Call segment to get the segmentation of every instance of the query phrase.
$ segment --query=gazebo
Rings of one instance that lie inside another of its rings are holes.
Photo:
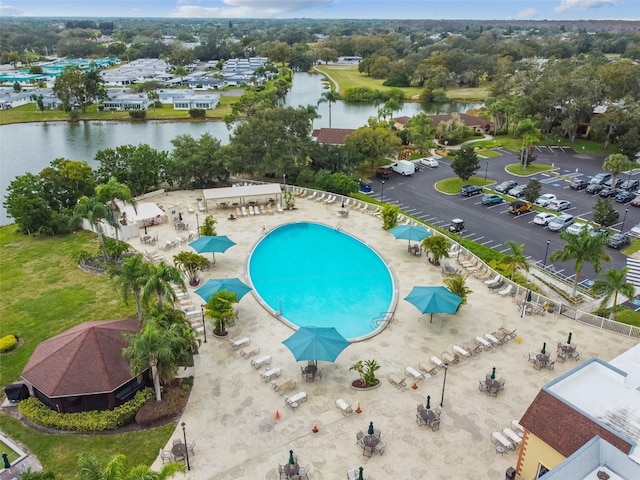
[[[139,389],[149,384],[147,374],[144,374],[142,383],[132,376],[128,362],[122,355],[122,350],[128,345],[123,333],[139,331],[139,321],[133,317],[128,319],[95,321],[82,323],[39,344],[24,368],[21,375],[32,394],[46,405],[55,410],[66,413],[93,410],[103,410],[112,409],[131,399]]]

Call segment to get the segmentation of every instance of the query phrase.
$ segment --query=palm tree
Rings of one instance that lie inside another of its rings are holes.
[[[603,261],[609,262],[611,259],[606,253],[604,249],[607,239],[605,235],[591,235],[586,228],[578,235],[573,235],[565,231],[560,233],[560,237],[566,241],[565,245],[562,249],[554,251],[549,258],[553,262],[558,260],[565,261],[575,260],[574,266],[575,274],[572,296],[575,297],[579,281],[580,273],[584,263],[588,263],[592,264],[596,273],[600,272]]]
[[[435,265],[439,265],[440,259],[443,258],[448,258],[449,256],[450,241],[446,237],[442,235],[435,235],[425,238],[422,242],[422,246],[427,254],[431,251],[432,257],[429,261]]]
[[[182,310],[171,308],[166,308],[159,310],[155,306],[150,313],[150,317],[161,329],[168,330],[177,337],[181,339],[179,346],[175,353],[178,365],[180,366],[189,364],[192,360],[192,352],[197,352],[199,344],[194,331]]]
[[[536,122],[529,118],[526,118],[519,123],[514,133],[522,139],[521,154],[521,163],[525,169],[526,169],[531,161],[532,151],[532,146],[540,140],[541,133],[537,126]]]
[[[629,159],[626,155],[618,153],[614,153],[607,156],[604,161],[602,167],[603,170],[611,173],[612,177],[611,180],[611,184],[615,189],[616,181],[616,177],[621,173],[627,169],[632,167],[630,163]]]
[[[108,259],[104,238],[101,226],[101,221],[105,219],[111,222],[109,211],[106,205],[95,197],[82,196],[78,201],[78,203],[74,209],[70,223],[74,228],[78,226],[84,218],[87,220],[95,231],[98,236],[102,249],[105,263]]]
[[[221,336],[226,336],[225,322],[235,314],[235,310],[233,304],[239,302],[236,294],[227,290],[220,290],[211,296],[205,307],[208,316],[214,320],[214,334]]]
[[[183,346],[184,339],[177,335],[175,329],[164,329],[153,319],[149,319],[140,333],[124,333],[129,345],[122,352],[123,356],[129,360],[132,374],[139,377],[146,370],[150,368],[157,401],[162,401],[160,385],[160,381],[169,381],[175,378],[180,360],[184,358]]]
[[[177,268],[184,273],[188,281],[190,286],[196,286],[199,284],[200,280],[197,273],[208,267],[209,263],[208,259],[193,252],[183,251],[173,257],[174,263]]]
[[[635,290],[633,285],[626,282],[625,277],[628,272],[628,266],[618,270],[610,269],[601,277],[595,280],[591,290],[595,295],[603,295],[601,307],[606,307],[613,296],[613,302],[610,319],[615,321],[615,315],[618,302],[618,294],[622,294],[628,298],[632,298],[635,294]]]
[[[138,254],[132,257],[125,258],[120,267],[112,267],[109,272],[111,277],[116,279],[116,283],[120,288],[126,305],[131,295],[134,297],[137,311],[138,320],[142,325],[143,319],[142,302],[141,293],[145,284],[145,280],[148,276],[152,265],[144,260],[142,254]]]
[[[78,456],[77,465],[79,469],[78,476],[79,480],[166,480],[172,477],[179,472],[185,473],[185,466],[175,462],[171,462],[163,466],[159,472],[151,470],[149,466],[141,464],[126,472],[126,456],[122,454],[116,455],[105,463],[101,462],[96,456],[92,454],[83,453]]]
[[[461,304],[466,304],[468,296],[473,292],[466,284],[466,278],[468,277],[458,274],[452,276],[446,277],[443,281],[445,285],[450,291],[458,296],[463,299]]]
[[[158,309],[162,310],[165,299],[172,305],[176,302],[177,298],[172,284],[174,284],[183,291],[186,291],[186,286],[182,278],[180,270],[173,266],[169,265],[163,261],[158,264],[150,264],[145,276],[143,279],[144,283],[143,289],[142,298],[145,303],[149,302],[151,296],[156,295],[158,302]]]
[[[335,89],[331,88],[331,89],[326,91],[322,93],[318,101],[318,105],[323,102],[327,102],[329,107],[329,128],[331,128],[331,120],[332,104],[337,102],[340,98],[339,93]]]
[[[529,264],[526,257],[523,252],[524,244],[517,245],[514,241],[506,241],[505,244],[510,248],[510,253],[506,255],[502,262],[505,266],[506,273],[509,277],[512,280],[515,273],[518,268],[522,268],[526,271],[529,271]]]
[[[136,202],[132,195],[128,186],[118,182],[115,177],[111,177],[107,183],[98,185],[95,188],[95,192],[98,199],[108,204],[110,209],[111,219],[116,228],[116,238],[119,227],[119,223],[117,217],[117,212],[120,211],[115,199],[117,199],[130,204],[136,209]]]

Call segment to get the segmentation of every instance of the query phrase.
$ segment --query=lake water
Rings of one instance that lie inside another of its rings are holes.
[[[171,140],[181,134],[189,134],[196,138],[207,132],[220,140],[223,145],[228,143],[230,134],[224,122],[191,123],[187,122],[150,122],[141,123],[95,122],[68,123],[60,122],[17,124],[0,126],[0,197],[4,200],[9,183],[17,176],[30,172],[37,173],[49,165],[52,160],[62,158],[85,161],[95,167],[94,156],[100,150],[130,144],[148,144],[158,150],[172,150]],[[296,73],[293,85],[285,100],[288,106],[316,105],[323,91],[322,76],[305,73]],[[370,105],[352,105],[339,102],[332,105],[332,128],[356,128],[365,125],[370,116],[377,116],[377,107]],[[401,111],[395,112],[394,116],[411,116],[422,111],[433,113],[464,112],[471,108],[478,108],[482,104],[435,104],[424,107],[416,103],[405,103]],[[322,103],[317,107],[321,118],[314,121],[314,128],[329,127],[328,103]],[[0,206],[0,224],[9,224],[4,207]]]

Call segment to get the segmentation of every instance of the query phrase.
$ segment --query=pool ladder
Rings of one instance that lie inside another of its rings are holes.
[[[343,227],[342,223],[338,223],[334,229],[336,231],[340,231],[344,228]]]
[[[391,324],[394,318],[394,311],[389,311],[387,312],[381,312],[380,315],[372,319],[371,324],[372,329],[376,329],[383,326],[387,326]]]

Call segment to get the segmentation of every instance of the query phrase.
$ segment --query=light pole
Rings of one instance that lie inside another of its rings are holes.
[[[190,463],[189,459],[187,443],[186,438],[186,427],[185,422],[182,422],[181,425],[183,433],[184,444],[185,450],[185,456],[186,460],[187,470],[190,471]]]
[[[286,185],[286,174],[283,174],[283,185]]]
[[[442,393],[440,407],[444,407],[443,403],[444,401],[445,388],[446,384],[446,379],[448,368],[448,363],[444,363],[444,369],[445,369],[443,381]]]
[[[206,328],[205,318],[204,313],[204,305],[201,305],[202,320],[204,332],[204,343],[207,343]]]
[[[620,230],[620,233],[624,233],[624,226],[626,219],[627,214],[629,210],[629,208],[626,208],[622,223]]]
[[[384,185],[385,183],[384,178],[381,182],[381,203],[383,203],[384,193]]]
[[[548,252],[550,244],[550,240],[547,240],[547,242],[544,259],[543,266],[544,267],[546,267],[546,264]]]
[[[485,177],[484,178],[486,184],[487,179],[488,169],[489,161],[486,161],[485,173]]]
[[[196,216],[197,230],[197,236],[199,239],[200,235],[199,220],[199,217],[197,213],[194,215]]]

